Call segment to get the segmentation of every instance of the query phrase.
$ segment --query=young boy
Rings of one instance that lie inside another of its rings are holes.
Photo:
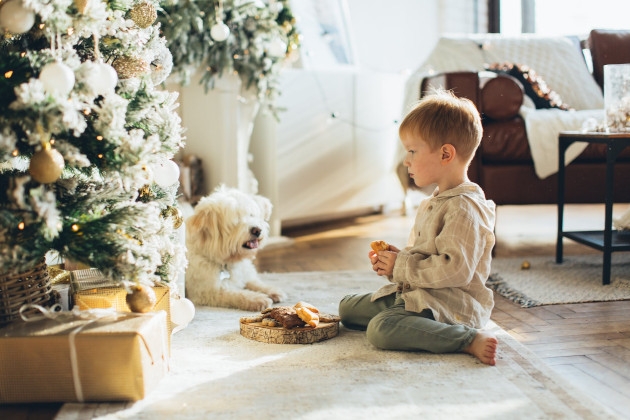
[[[340,303],[339,312],[342,323],[349,328],[365,330],[369,341],[380,349],[412,351],[429,351],[435,353],[462,352],[472,354],[485,364],[495,365],[498,341],[492,333],[480,330],[489,319],[494,304],[492,291],[485,286],[491,267],[491,253],[494,243],[495,203],[486,199],[480,187],[467,179],[467,169],[481,140],[482,130],[480,116],[473,103],[442,90],[425,98],[409,112],[400,125],[399,134],[407,154],[403,162],[415,184],[420,187],[437,184],[434,193],[420,204],[407,247],[402,250],[390,245],[388,250],[368,253],[373,269],[378,275],[388,277],[389,283],[373,293],[345,296]]]

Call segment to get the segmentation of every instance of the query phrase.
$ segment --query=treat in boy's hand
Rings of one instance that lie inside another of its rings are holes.
[[[387,242],[380,240],[376,240],[378,241],[372,241],[370,245],[372,249],[376,252],[389,250],[389,245]]]

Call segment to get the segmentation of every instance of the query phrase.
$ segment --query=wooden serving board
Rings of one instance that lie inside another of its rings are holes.
[[[263,326],[261,322],[254,322],[248,323],[240,321],[240,334],[245,337],[260,342],[276,344],[310,344],[332,338],[338,335],[339,329],[339,322],[330,322],[326,323],[320,322],[316,328],[310,327],[301,327],[290,329],[286,329],[282,327],[277,327]]]

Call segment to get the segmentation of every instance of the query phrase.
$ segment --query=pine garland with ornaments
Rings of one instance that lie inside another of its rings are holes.
[[[106,276],[123,284],[148,284],[172,281],[186,266],[184,246],[177,241],[175,231],[182,223],[176,200],[179,171],[172,158],[183,145],[181,121],[175,109],[178,95],[158,88],[172,71],[172,57],[159,30],[157,0],[0,0],[0,82],[0,274],[29,270],[46,254],[99,269]]]
[[[213,88],[216,78],[230,71],[238,74],[245,89],[253,89],[259,101],[273,108],[274,101],[279,93],[278,86],[278,73],[283,64],[297,56],[300,43],[300,36],[295,26],[295,20],[288,0],[270,0],[266,3],[260,0],[166,0],[162,2],[163,12],[158,18],[173,57],[173,72],[177,82],[187,86],[196,71],[203,71],[200,83],[208,90]]]

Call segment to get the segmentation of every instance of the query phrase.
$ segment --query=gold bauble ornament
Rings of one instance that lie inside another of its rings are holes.
[[[80,14],[84,14],[88,7],[90,2],[90,0],[74,0],[74,3],[77,9]]]
[[[174,229],[177,229],[181,227],[184,221],[183,215],[182,214],[179,208],[173,206],[169,206],[161,212],[164,217],[171,217],[173,220],[173,225]]]
[[[145,313],[151,311],[155,305],[157,301],[156,295],[153,288],[145,285],[138,284],[131,287],[131,293],[126,294],[126,302],[132,312],[141,313]]]
[[[53,183],[59,179],[65,164],[63,156],[56,150],[51,148],[49,144],[46,144],[43,148],[35,153],[32,157],[29,166],[29,172],[32,178],[36,181],[43,184]]]
[[[119,79],[126,79],[140,76],[140,75],[149,73],[150,69],[149,63],[141,59],[132,57],[125,56],[117,58],[112,65],[116,71],[118,75]]]
[[[531,266],[529,261],[525,260],[524,260],[521,265],[521,269],[523,270],[527,270],[530,269]]]
[[[152,25],[156,20],[158,16],[155,6],[150,3],[146,2],[144,3],[140,3],[136,5],[131,9],[129,13],[130,17],[139,27],[144,29]]]

